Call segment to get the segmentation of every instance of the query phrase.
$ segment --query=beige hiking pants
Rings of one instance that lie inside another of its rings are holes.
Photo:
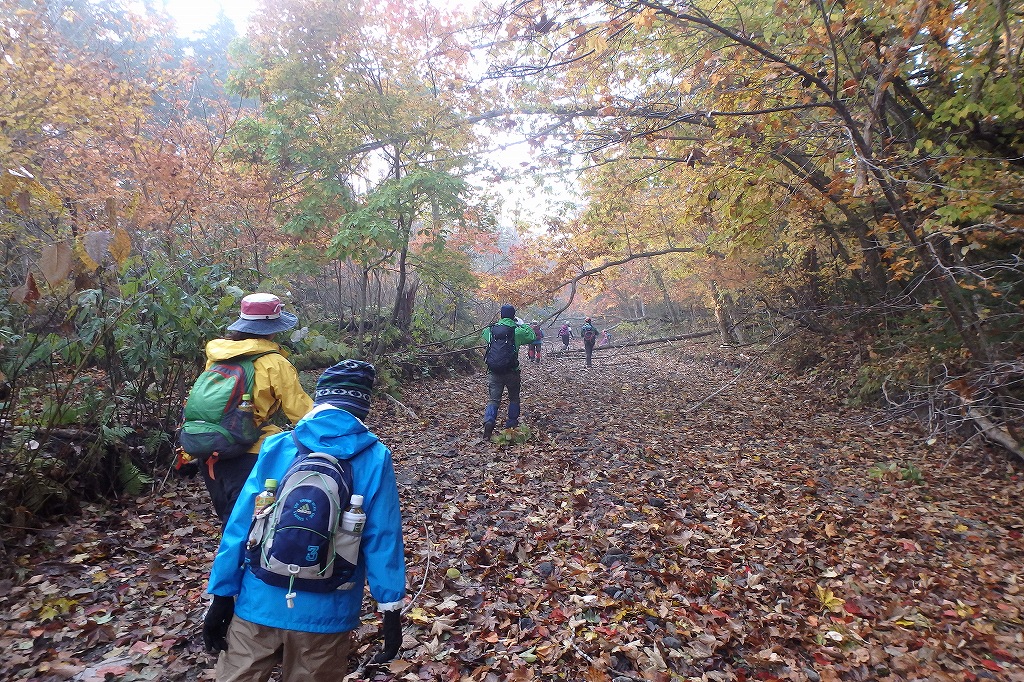
[[[235,616],[232,620],[227,633],[228,650],[220,654],[216,666],[216,681],[221,682],[267,682],[276,664],[282,665],[281,682],[337,682],[347,674],[347,661],[351,643],[351,632],[325,634],[309,633],[258,625]]]

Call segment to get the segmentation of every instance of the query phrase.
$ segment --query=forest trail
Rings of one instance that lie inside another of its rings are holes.
[[[1024,574],[1020,513],[1024,481],[974,449],[932,443],[911,423],[881,423],[879,414],[841,408],[807,384],[695,344],[670,358],[647,352],[595,353],[595,368],[585,370],[581,354],[523,365],[523,421],[530,429],[529,441],[505,446],[481,441],[480,421],[486,397],[485,375],[423,381],[404,391],[402,405],[378,401],[367,423],[394,452],[404,514],[410,597],[404,658],[359,679],[492,680],[891,680],[1024,680],[1020,582]],[[201,482],[171,480],[155,493],[111,511],[91,506],[79,520],[28,536],[23,547],[7,548],[31,577],[23,586],[0,588],[5,616],[0,677],[34,679],[204,679],[213,665],[199,645],[202,594],[217,530]],[[360,661],[380,645],[372,615],[358,632]]]

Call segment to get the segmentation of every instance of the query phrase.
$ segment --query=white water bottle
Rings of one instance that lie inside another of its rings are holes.
[[[342,514],[342,529],[348,532],[356,534],[361,534],[366,520],[366,515],[362,508],[363,496],[354,494],[350,498],[350,507]]]
[[[352,494],[349,508],[342,514],[340,532],[337,545],[337,554],[354,565],[358,563],[359,549],[361,538],[366,519],[366,515],[362,507],[363,495]]]

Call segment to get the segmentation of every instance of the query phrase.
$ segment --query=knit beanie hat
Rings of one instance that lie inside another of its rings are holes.
[[[347,411],[362,420],[367,416],[370,408],[371,393],[375,379],[375,368],[371,363],[348,359],[340,362],[324,371],[317,383],[314,395],[314,404],[326,403]]]
[[[500,317],[503,319],[507,318],[510,319],[515,319],[516,315],[515,307],[509,304],[505,304],[501,306]]]

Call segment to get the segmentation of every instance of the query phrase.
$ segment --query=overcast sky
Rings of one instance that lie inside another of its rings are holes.
[[[206,28],[215,22],[221,10],[233,21],[239,34],[244,34],[249,16],[258,4],[258,0],[163,0],[167,12],[175,19],[179,35],[186,36]],[[550,178],[547,185],[556,189],[551,197],[538,193],[530,184],[519,180],[496,183],[481,183],[505,197],[507,203],[503,212],[507,220],[513,220],[515,215],[529,223],[539,224],[542,216],[552,212],[548,201],[557,203],[568,198],[570,193],[567,188],[574,184],[571,180]],[[492,159],[497,165],[517,169],[521,163],[529,162],[532,155],[524,143],[492,153]],[[429,0],[432,2],[465,6],[471,4],[475,0]]]
[[[257,4],[255,0],[163,0],[166,11],[173,16],[177,24],[179,34],[185,36],[206,28],[214,22],[222,9],[227,16],[233,21],[239,33],[244,33],[248,16]]]

